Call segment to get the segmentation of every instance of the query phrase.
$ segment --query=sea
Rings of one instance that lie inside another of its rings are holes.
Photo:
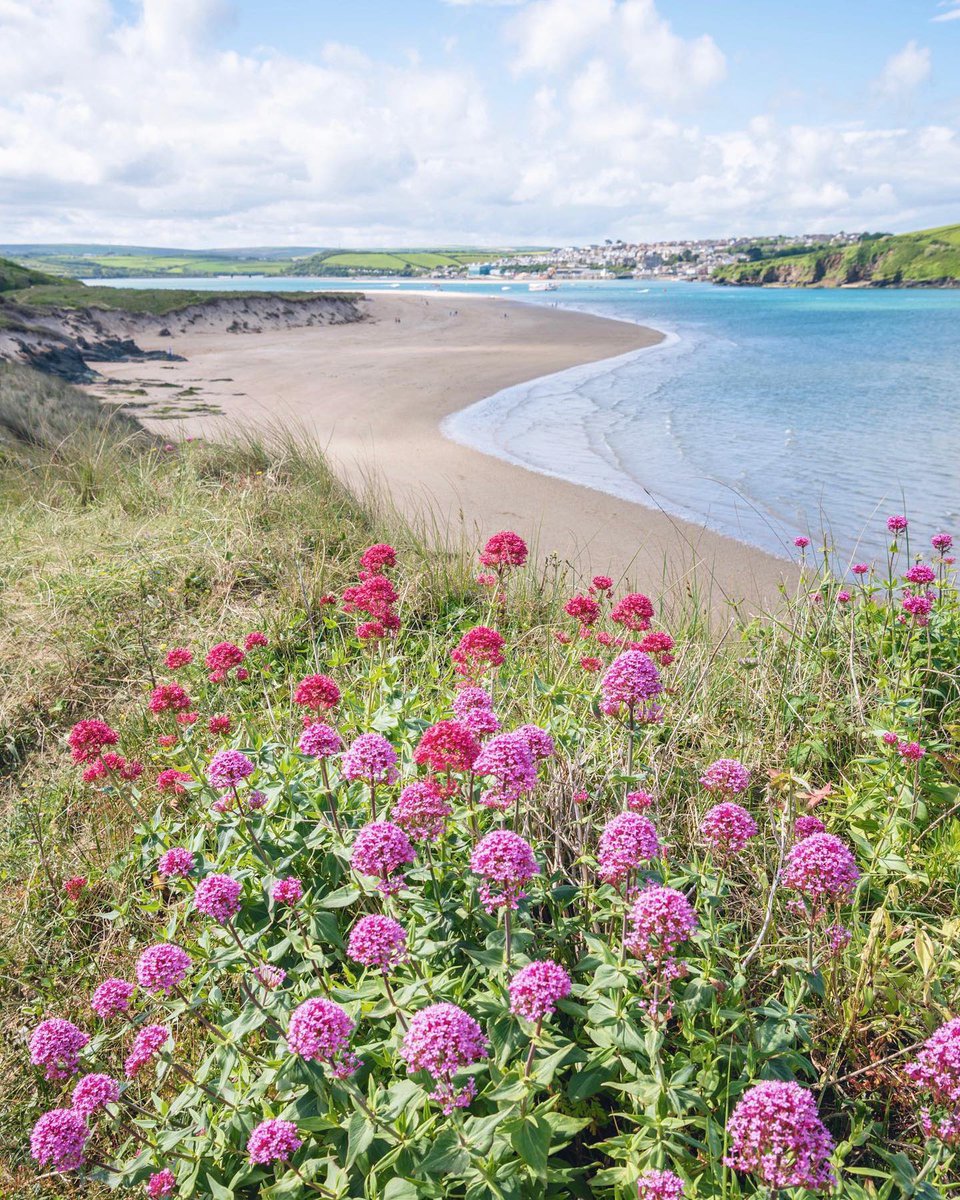
[[[887,514],[906,513],[914,552],[929,548],[929,536],[941,530],[960,534],[960,291],[903,289],[740,289],[690,282],[632,280],[563,282],[555,292],[530,292],[524,283],[447,284],[441,289],[572,309],[649,325],[667,335],[659,346],[554,374],[501,391],[447,418],[443,432],[450,438],[522,466],[656,508],[783,557],[795,556],[794,538],[801,534],[831,548],[841,565],[885,554]],[[437,281],[404,281],[400,290],[386,282],[231,277],[108,281],[118,286],[187,287],[208,290],[288,290],[437,291]]]

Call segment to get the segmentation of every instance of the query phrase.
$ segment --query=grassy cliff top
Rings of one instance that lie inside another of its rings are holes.
[[[960,286],[960,225],[951,225],[917,232],[866,239],[842,249],[828,247],[812,251],[798,250],[796,254],[782,253],[776,257],[721,267],[714,272],[713,281],[721,284],[748,285],[781,284],[796,286],[836,286],[859,283],[879,286]]]

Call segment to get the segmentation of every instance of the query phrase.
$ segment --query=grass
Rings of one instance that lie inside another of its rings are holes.
[[[118,439],[143,436],[139,423],[121,414],[113,414],[85,392],[28,368],[0,362],[0,451],[13,456],[14,462],[22,462],[24,450],[53,451],[64,442],[81,438],[102,439],[107,432]]]
[[[39,1181],[23,1154],[26,1131],[57,1094],[26,1065],[25,1035],[48,1009],[88,1025],[86,996],[104,973],[125,974],[165,903],[130,813],[116,791],[92,792],[69,766],[63,740],[73,721],[96,714],[121,729],[124,752],[148,763],[141,794],[155,803],[156,730],[143,715],[143,702],[169,645],[205,646],[263,628],[271,644],[257,736],[273,746],[296,736],[288,699],[295,680],[332,662],[377,681],[377,696],[358,690],[356,719],[407,740],[450,699],[448,648],[469,625],[495,622],[509,643],[509,667],[496,686],[497,709],[507,729],[530,719],[552,728],[563,749],[534,798],[529,829],[557,867],[586,862],[600,825],[615,810],[624,780],[620,734],[589,711],[594,681],[577,666],[582,649],[558,644],[553,632],[572,625],[561,608],[573,585],[547,556],[516,576],[505,613],[476,584],[472,546],[438,555],[393,522],[366,510],[338,484],[316,449],[291,442],[185,446],[173,455],[92,422],[68,437],[53,433],[46,446],[14,444],[0,462],[0,641],[16,651],[0,660],[0,761],[4,818],[0,832],[0,953],[4,963],[0,996],[0,1195],[64,1195],[61,1181]],[[960,619],[954,598],[924,631],[896,624],[883,589],[846,607],[835,603],[839,582],[811,565],[800,593],[771,614],[717,628],[692,600],[659,617],[677,640],[666,723],[643,741],[636,777],[659,796],[658,827],[673,847],[695,843],[699,771],[715,757],[737,756],[750,764],[756,781],[749,802],[760,821],[774,821],[778,799],[823,793],[817,813],[854,846],[865,881],[847,917],[854,941],[836,968],[824,969],[818,997],[783,973],[795,951],[787,933],[772,932],[748,991],[743,1020],[759,1037],[751,1071],[773,1054],[774,1070],[856,1075],[853,1083],[824,1090],[820,1105],[857,1176],[846,1175],[850,1200],[896,1195],[888,1153],[904,1156],[896,1168],[910,1184],[922,1160],[914,1101],[895,1072],[878,1061],[954,1014],[960,988],[958,771]],[[383,656],[361,651],[350,639],[351,622],[323,602],[353,580],[361,548],[384,538],[398,545],[403,634]],[[773,863],[759,851],[739,868],[735,924],[744,939],[757,933]],[[607,1142],[610,1170],[630,1172],[653,1127],[639,1114],[634,1141],[618,1146],[596,1100],[585,1111]],[[73,389],[38,398],[35,379],[7,374],[2,411],[76,403]],[[879,742],[886,728],[924,743],[928,756],[908,771]],[[704,1042],[677,1095],[720,1087]],[[677,1119],[678,1138],[701,1139],[697,1104],[688,1099]],[[68,902],[61,881],[78,874],[91,881],[82,906]],[[211,688],[200,696],[204,712],[244,702]],[[580,810],[569,799],[579,787],[592,797]]]

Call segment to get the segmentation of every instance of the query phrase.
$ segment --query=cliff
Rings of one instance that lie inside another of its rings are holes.
[[[712,281],[720,285],[743,286],[835,287],[839,286],[960,287],[960,224],[913,233],[866,239],[848,247],[805,251],[721,267],[714,272]]]

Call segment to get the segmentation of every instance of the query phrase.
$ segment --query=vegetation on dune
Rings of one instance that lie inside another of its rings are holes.
[[[840,250],[829,247],[813,251],[780,251],[776,256],[717,268],[712,277],[715,283],[744,285],[787,284],[795,286],[835,286],[846,284],[867,283],[873,286],[960,286],[960,224],[906,234],[868,237]]]
[[[13,291],[30,287],[36,285],[46,284],[55,282],[54,277],[46,273],[28,268],[9,260],[0,258],[0,293]]]
[[[173,451],[77,436],[46,455],[0,463],[3,552],[4,693],[4,1058],[1,1138],[15,1194],[64,1195],[64,1175],[36,1179],[27,1146],[84,1188],[132,1187],[137,1195],[464,1199],[594,1196],[664,1200],[828,1188],[853,1200],[932,1199],[956,1189],[950,1140],[960,1113],[960,1056],[922,1057],[919,1044],[956,1012],[960,967],[956,937],[960,850],[957,773],[959,604],[944,540],[916,568],[914,530],[895,520],[889,560],[844,582],[808,559],[799,591],[774,614],[717,628],[691,600],[659,604],[600,576],[578,594],[554,559],[530,560],[516,535],[493,537],[481,554],[440,555],[361,510],[310,448],[187,444]]]
[[[76,309],[99,308],[141,314],[165,315],[196,305],[208,305],[221,303],[225,300],[269,298],[272,294],[278,296],[285,302],[314,301],[324,298],[357,299],[355,294],[325,292],[297,292],[267,293],[260,291],[223,292],[189,289],[147,289],[86,285],[73,281],[61,280],[56,282],[25,287],[10,295],[19,304],[35,307],[58,307]]]
[[[150,441],[139,423],[125,414],[113,411],[79,389],[26,367],[0,362],[0,454],[13,457],[22,467],[25,453],[32,448],[42,451],[54,450],[63,443],[82,438],[98,440],[109,432],[112,440],[128,437]]]

